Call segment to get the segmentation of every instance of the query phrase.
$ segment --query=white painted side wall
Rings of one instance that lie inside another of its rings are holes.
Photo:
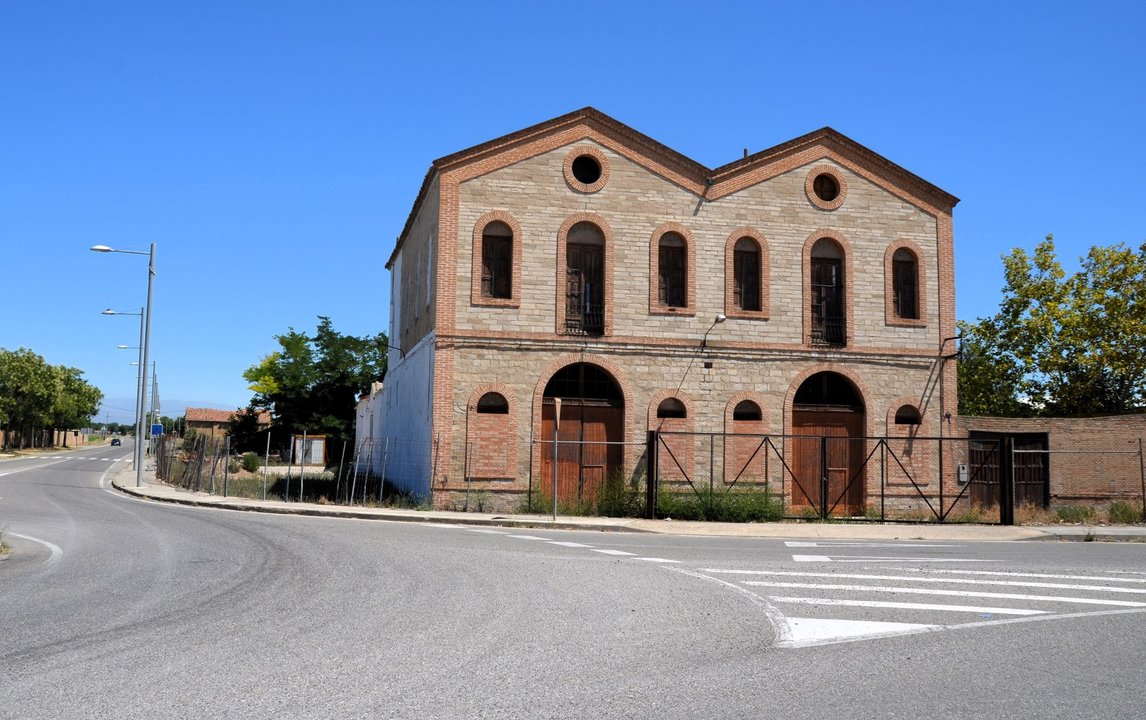
[[[396,350],[391,350],[385,383],[381,392],[371,398],[364,425],[373,425],[368,451],[363,454],[363,458],[369,457],[371,473],[383,475],[400,490],[422,498],[429,498],[433,457],[432,414],[434,351],[434,333],[430,333],[403,356]]]

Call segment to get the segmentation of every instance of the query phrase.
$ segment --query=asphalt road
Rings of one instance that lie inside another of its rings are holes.
[[[498,529],[266,515],[162,505],[126,497],[108,488],[107,475],[131,454],[130,446],[0,463],[0,522],[16,552],[0,565],[0,718],[320,718],[347,717],[471,718],[728,718],[756,716],[826,718],[1139,718],[1146,701],[1142,669],[1146,641],[1146,544],[821,542]]]

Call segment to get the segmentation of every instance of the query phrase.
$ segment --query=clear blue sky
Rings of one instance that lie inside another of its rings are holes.
[[[955,211],[958,316],[967,320],[996,311],[1002,285],[1000,254],[1054,234],[1069,266],[1093,245],[1146,240],[1146,13],[1141,2],[834,2],[802,3],[726,2],[432,3],[244,1],[5,0],[0,15],[0,348],[29,347],[53,363],[79,367],[107,396],[111,419],[130,420],[135,353],[114,348],[138,340],[137,319],[102,317],[102,309],[137,310],[145,300],[146,258],[88,252],[93,243],[140,250],[158,244],[153,344],[165,414],[180,414],[178,403],[239,407],[251,397],[241,372],[276,347],[273,337],[291,327],[311,332],[323,314],[343,333],[365,335],[387,330],[388,276],[384,266],[431,160],[589,104],[711,168],[828,125],[962,199]]]

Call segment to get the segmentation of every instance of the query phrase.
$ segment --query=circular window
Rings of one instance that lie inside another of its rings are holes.
[[[585,193],[593,193],[604,187],[609,178],[609,166],[607,157],[601,150],[592,146],[578,146],[570,150],[566,155],[563,169],[566,181],[572,189]]]
[[[835,179],[829,174],[824,173],[816,176],[813,181],[813,191],[817,197],[826,202],[830,202],[836,199],[839,194],[839,186]]]
[[[600,179],[602,172],[601,167],[596,158],[589,155],[581,155],[574,159],[571,166],[571,170],[575,179],[586,185],[590,185],[596,182]]]
[[[843,204],[847,193],[847,185],[842,174],[837,168],[826,165],[821,165],[811,169],[806,179],[805,190],[810,201],[817,207],[824,210],[835,210]]]

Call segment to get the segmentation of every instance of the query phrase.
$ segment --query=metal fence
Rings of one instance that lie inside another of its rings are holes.
[[[1122,500],[1146,517],[1146,469],[1140,444],[1091,450],[1026,449],[1007,438],[966,438],[903,436],[863,437],[650,432],[648,504],[662,514],[683,498],[719,509],[747,505],[760,518],[841,518],[876,521],[1014,523],[1016,509],[1032,514],[1039,510],[1062,512],[1068,508]],[[1088,488],[1090,492],[1071,496],[1071,488]]]

